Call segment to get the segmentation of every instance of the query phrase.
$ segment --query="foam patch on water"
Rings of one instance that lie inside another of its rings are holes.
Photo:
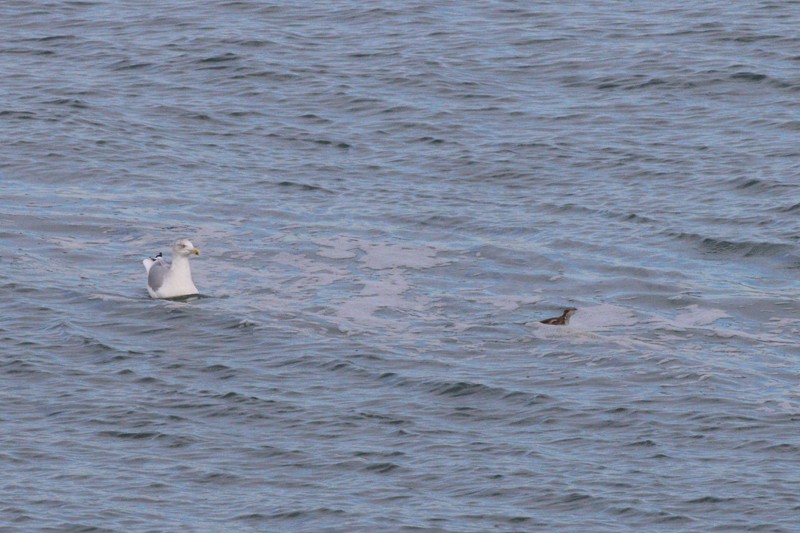
[[[772,331],[764,333],[750,333],[741,329],[721,327],[709,327],[720,320],[733,318],[730,314],[721,309],[711,308],[703,308],[694,304],[684,308],[674,319],[652,316],[649,322],[655,329],[666,330],[684,335],[672,336],[685,340],[685,335],[693,332],[726,339],[738,339],[752,342],[778,345],[795,344],[797,340],[793,338],[780,336],[781,331]],[[668,339],[666,335],[661,335],[662,339]]]
[[[798,341],[794,338],[784,337],[767,333],[753,334],[738,330],[719,328],[709,328],[708,333],[723,338],[735,338],[776,345],[796,345]]]
[[[790,328],[791,332],[795,333],[799,330],[797,328],[800,324],[800,319],[786,318],[781,319],[779,318],[771,318],[768,324],[773,330],[778,332],[783,331],[784,328]]]
[[[313,243],[318,247],[313,256],[279,253],[274,261],[297,269],[290,290],[289,299],[300,290],[338,284],[329,288],[319,302],[324,308],[322,315],[333,322],[340,331],[351,333],[376,331],[397,333],[407,330],[410,324],[408,316],[420,321],[426,314],[430,315],[433,307],[429,298],[413,294],[413,272],[446,264],[451,260],[439,257],[440,250],[431,246],[402,243],[375,242],[355,236],[347,235],[313,239]]]
[[[707,329],[706,327],[724,318],[730,318],[729,314],[723,310],[711,308],[700,308],[698,305],[694,304],[685,308],[677,315],[672,319],[654,315],[650,317],[649,321],[655,328],[673,331],[682,332],[693,329]]]
[[[408,328],[408,321],[403,319],[393,319],[376,316],[381,310],[390,310],[395,313],[399,312],[404,315],[423,313],[428,306],[428,300],[424,298],[409,299],[404,295],[411,287],[407,279],[400,272],[393,272],[377,280],[365,281],[360,292],[337,306],[335,312],[339,329],[350,333],[368,329],[380,328],[395,331],[402,331]]]
[[[567,341],[573,344],[582,345],[586,344],[615,346],[622,349],[636,351],[644,356],[663,350],[664,344],[659,340],[641,338],[635,335],[636,327],[648,321],[641,317],[639,313],[629,308],[611,304],[601,304],[597,305],[580,307],[567,326],[555,326],[538,323],[538,320],[527,324],[536,338],[551,341]]]
[[[527,305],[535,304],[541,301],[543,297],[537,296],[521,296],[505,295],[501,296],[465,296],[465,300],[474,303],[487,306],[491,306],[497,310],[506,312],[516,310],[522,306]]]
[[[447,264],[449,261],[437,257],[437,249],[430,247],[412,247],[400,245],[383,243],[364,243],[359,247],[365,254],[360,260],[366,268],[378,270],[398,268],[425,269]]]
[[[337,259],[351,259],[357,256],[354,250],[358,248],[360,240],[352,237],[336,237],[327,239],[317,239],[312,242],[320,247],[316,254],[324,258]]]
[[[273,257],[272,262],[297,268],[299,271],[309,273],[332,272],[346,273],[344,269],[337,268],[321,262],[316,262],[306,256],[298,254],[293,254],[286,252],[280,252]]]
[[[639,321],[632,310],[625,307],[609,304],[601,304],[599,305],[579,308],[570,321],[570,326],[584,330],[593,330],[636,325]]]
[[[315,285],[325,285],[330,284],[343,278],[349,274],[347,270],[324,263],[314,261],[302,255],[282,252],[273,257],[273,262],[296,268],[300,273],[312,275],[313,280]]]
[[[629,327],[634,326],[640,322],[633,311],[625,307],[609,304],[601,304],[596,306],[580,307],[571,319],[569,325],[563,326],[556,326],[541,324],[538,320],[525,324],[532,327],[533,334],[538,338],[549,340],[566,340],[579,344],[608,342],[628,348],[634,347],[652,349],[656,346],[649,342],[639,341],[624,333]],[[610,331],[616,328],[623,328],[623,333],[613,335]]]
[[[559,315],[560,313],[554,312],[525,324],[529,326],[534,326],[544,331],[563,330],[574,332],[604,330],[617,327],[634,326],[640,322],[633,311],[625,307],[609,304],[601,304],[596,306],[580,307],[572,317],[568,325],[564,326],[554,326],[539,323],[541,319]]]
[[[425,269],[448,264],[449,260],[438,257],[439,250],[430,246],[414,246],[405,244],[369,242],[355,237],[335,237],[324,239],[317,239],[312,241],[321,248],[317,253],[321,257],[336,259],[348,259],[360,256],[358,260],[366,268],[373,270],[382,270],[398,268],[415,269]]]
[[[672,321],[675,325],[683,327],[696,327],[709,325],[721,319],[730,317],[730,315],[721,309],[703,309],[696,305],[690,305],[685,312],[680,314]]]

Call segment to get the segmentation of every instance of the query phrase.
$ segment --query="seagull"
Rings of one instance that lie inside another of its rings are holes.
[[[181,239],[172,244],[172,263],[165,262],[161,253],[142,261],[147,273],[147,288],[149,295],[153,298],[172,298],[197,294],[198,291],[192,279],[189,259],[190,255],[199,255],[200,251],[187,239]]]
[[[571,307],[566,308],[561,316],[546,319],[539,321],[543,324],[552,325],[568,325],[571,317],[577,310],[577,308]]]

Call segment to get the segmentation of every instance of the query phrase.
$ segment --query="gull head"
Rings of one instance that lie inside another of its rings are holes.
[[[200,251],[187,239],[180,239],[174,243],[172,248],[173,256],[179,256],[188,257],[192,255],[199,255]]]

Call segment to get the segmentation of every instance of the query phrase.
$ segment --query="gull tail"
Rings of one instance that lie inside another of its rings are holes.
[[[144,259],[142,262],[147,272],[148,274],[152,265],[154,264],[163,257],[163,255],[160,251],[154,258],[152,257]]]

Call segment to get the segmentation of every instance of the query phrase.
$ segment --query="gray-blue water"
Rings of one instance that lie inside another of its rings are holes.
[[[800,221],[800,6],[792,2],[457,2],[63,1],[4,1],[0,10],[0,531],[800,531]],[[148,298],[142,261],[183,236],[203,250],[192,266],[202,297],[176,302]],[[537,324],[569,305],[580,309],[567,328]]]

